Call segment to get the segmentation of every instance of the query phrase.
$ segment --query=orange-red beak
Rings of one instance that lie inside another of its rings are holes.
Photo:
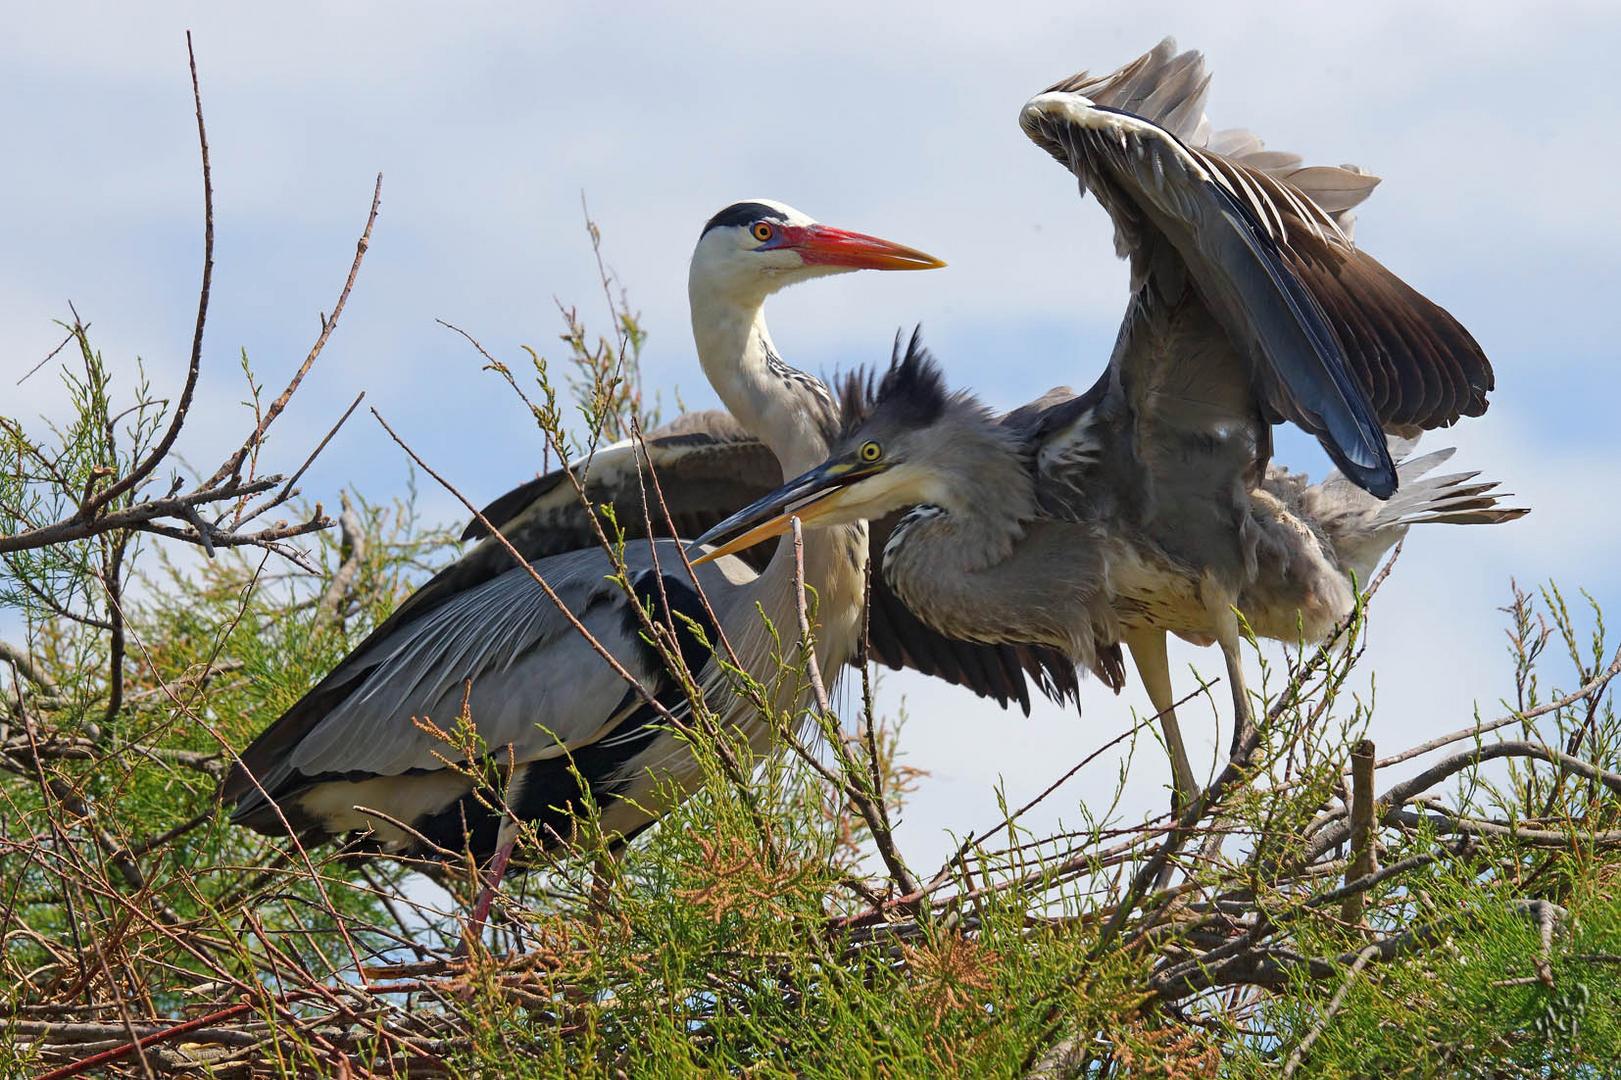
[[[944,261],[916,249],[872,236],[819,224],[785,229],[782,247],[797,251],[806,264],[843,267],[852,269],[917,270],[940,268],[946,265]]]

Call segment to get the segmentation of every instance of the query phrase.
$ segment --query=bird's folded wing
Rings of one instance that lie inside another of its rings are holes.
[[[1240,131],[1211,134],[1202,106],[1208,80],[1198,53],[1176,54],[1169,41],[1108,77],[1076,76],[1028,102],[1020,118],[1024,130],[1098,197],[1115,221],[1118,247],[1147,276],[1168,243],[1237,349],[1249,357],[1268,417],[1293,421],[1319,437],[1342,470],[1375,493],[1389,494],[1397,478],[1379,429],[1406,430],[1436,427],[1484,411],[1492,377],[1489,363],[1464,327],[1350,243],[1349,212],[1378,181],[1352,168],[1301,168],[1296,156],[1265,151],[1256,137]]]
[[[454,732],[464,711],[490,754],[511,746],[517,761],[535,760],[584,746],[610,732],[615,713],[635,699],[623,679],[604,662],[525,570],[515,569],[456,595],[417,618],[373,635],[247,748],[221,788],[222,798],[237,803],[239,816],[260,803],[258,787],[277,797],[315,777],[392,776],[414,770],[435,770],[464,759],[461,744],[437,732]],[[655,685],[660,672],[638,640],[605,552],[582,551],[548,561],[546,581],[587,630],[645,685]],[[644,548],[626,553],[632,565],[648,562]]]
[[[1027,716],[1031,709],[1029,686],[1032,682],[1041,694],[1056,702],[1078,702],[1079,684],[1077,668],[1058,650],[1035,645],[980,644],[947,637],[925,626],[883,579],[878,562],[894,526],[905,516],[905,511],[869,523],[869,542],[874,566],[867,628],[868,650],[871,658],[893,669],[911,669],[970,689],[980,696],[992,698],[1004,707],[1016,702]]]
[[[675,536],[696,536],[713,523],[775,487],[783,480],[774,454],[757,439],[745,432],[729,414],[715,410],[682,415],[670,424],[648,433],[640,447],[630,439],[601,448],[573,467],[590,505],[614,507],[616,524],[629,538],[646,534],[645,514],[654,519],[654,534],[669,534],[673,522]],[[481,514],[530,560],[599,544],[599,539],[576,488],[563,469],[556,469],[506,493],[485,508]],[[463,531],[462,540],[480,540],[490,535],[482,520],[474,518]],[[646,471],[649,465],[660,483],[656,491]]]
[[[695,536],[732,512],[773,489],[782,479],[771,450],[745,433],[725,412],[688,413],[645,437],[645,450],[628,440],[603,447],[573,467],[587,502],[561,467],[509,491],[489,504],[466,528],[461,539],[480,542],[409,597],[355,652],[423,616],[455,597],[515,568],[511,552],[483,526],[487,520],[527,562],[584,550],[601,550],[601,535],[611,540]],[[753,555],[757,569],[770,554],[768,548]],[[639,462],[652,461],[651,475]]]

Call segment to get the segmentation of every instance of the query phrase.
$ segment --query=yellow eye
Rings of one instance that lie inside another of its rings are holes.
[[[882,457],[882,450],[880,444],[876,441],[868,441],[861,446],[858,451],[858,458],[865,463],[875,463]]]
[[[769,240],[773,237],[774,233],[772,226],[764,222],[758,222],[752,226],[751,232],[756,239],[763,242]]]

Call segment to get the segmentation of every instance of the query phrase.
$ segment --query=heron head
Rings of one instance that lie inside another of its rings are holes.
[[[794,516],[806,525],[835,525],[875,519],[915,505],[930,504],[961,513],[982,500],[980,484],[995,484],[994,502],[1005,500],[1009,486],[1029,485],[1028,474],[1022,467],[1017,446],[976,397],[949,391],[937,366],[915,333],[903,356],[898,340],[895,357],[882,375],[858,372],[846,378],[841,390],[843,426],[827,460],[708,530],[697,543],[721,543],[697,561],[706,561],[743,549],[787,531]]]
[[[945,266],[943,261],[915,249],[868,235],[824,225],[786,204],[764,199],[733,203],[708,220],[692,257],[691,283],[731,293],[761,297],[803,279],[863,269],[898,270],[930,269]]]

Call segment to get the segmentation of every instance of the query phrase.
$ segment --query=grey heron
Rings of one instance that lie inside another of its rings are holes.
[[[1067,168],[1113,219],[1117,252],[1129,261],[1131,299],[1106,371],[1086,395],[1059,392],[1021,410],[1005,438],[1022,440],[1030,480],[977,507],[961,503],[935,472],[885,468],[829,498],[833,521],[903,504],[900,491],[919,505],[886,546],[884,578],[922,615],[931,601],[899,584],[924,536],[979,529],[996,538],[977,566],[959,567],[964,551],[938,551],[937,587],[958,590],[957,601],[985,613],[991,580],[1012,591],[1040,581],[1064,582],[1061,552],[1018,542],[1030,522],[1068,521],[1077,592],[1050,604],[1078,603],[1066,642],[1043,637],[1082,660],[1117,639],[1127,645],[1171,743],[1179,797],[1192,790],[1173,708],[1165,633],[1221,646],[1233,699],[1235,745],[1250,721],[1241,663],[1239,609],[1262,600],[1269,560],[1323,546],[1323,523],[1290,511],[1270,470],[1272,424],[1289,421],[1317,437],[1343,477],[1328,488],[1390,500],[1381,537],[1419,511],[1397,492],[1402,477],[1387,442],[1483,413],[1494,381],[1490,364],[1468,330],[1353,244],[1351,212],[1379,181],[1353,167],[1303,167],[1298,156],[1269,151],[1248,131],[1213,132],[1203,110],[1209,80],[1198,52],[1178,53],[1170,39],[1105,77],[1078,74],[1030,100],[1019,115],[1024,133]],[[1281,617],[1293,632],[1296,604],[1308,627],[1320,628],[1344,610],[1350,594],[1342,575],[1318,568],[1315,588],[1266,599],[1282,606],[1249,612],[1252,623]],[[1083,541],[1093,526],[1129,537],[1128,557],[1109,562],[1109,602],[1094,605],[1092,563],[1105,556]],[[758,522],[814,493],[790,489],[730,523]],[[937,597],[931,625],[966,627],[941,618]],[[934,483],[907,486],[904,479],[924,475]],[[969,467],[960,451],[949,464]]]
[[[660,793],[691,790],[698,768],[650,704],[601,658],[495,538],[487,536],[461,559],[434,576],[245,750],[220,787],[235,822],[268,834],[358,835],[367,846],[402,854],[471,850],[499,881],[522,818],[553,844],[569,835],[570,815],[589,791],[609,835],[627,839],[661,814]],[[712,522],[744,501],[737,489],[757,495],[825,456],[837,419],[832,397],[823,382],[781,361],[762,312],[768,295],[797,281],[855,269],[927,269],[944,264],[915,249],[823,225],[780,203],[757,200],[728,206],[705,225],[692,258],[689,287],[695,341],[703,369],[734,420],[687,421],[649,439],[646,454],[679,477],[708,476],[714,483],[669,484],[674,519],[701,512]],[[682,625],[700,626],[711,643],[724,633],[747,671],[770,686],[775,646],[759,613],[790,627],[795,619],[794,555],[785,543],[762,562],[722,559],[696,575],[709,604],[702,602],[672,540],[636,539],[623,548],[635,597],[673,627],[683,659],[725,723],[739,727],[757,751],[768,746],[770,725],[742,700],[727,693],[720,663]],[[489,516],[582,624],[656,700],[678,718],[688,715],[686,695],[642,630],[569,485],[552,475],[492,503]],[[1073,668],[1055,653],[948,642],[914,621],[874,628],[893,659],[949,668],[984,694],[1022,699],[1026,675],[1053,694],[1073,685]],[[805,580],[819,593],[817,654],[824,671],[835,673],[856,650],[867,545],[864,524],[816,530],[804,543]],[[416,720],[452,727],[464,703],[494,765],[514,764],[503,795],[512,819],[446,758],[456,753]],[[636,481],[637,446],[602,451],[579,470],[589,490],[612,496]],[[628,525],[643,519],[640,506],[619,516]],[[754,477],[733,475],[744,460]],[[481,924],[488,892],[474,915]]]
[[[1082,666],[1118,641],[1128,643],[1164,729],[1179,802],[1197,790],[1174,716],[1164,649],[1166,631],[1203,645],[1217,639],[1224,615],[1207,602],[1204,569],[1169,556],[1143,498],[1134,419],[1101,385],[1083,396],[1059,390],[1001,417],[967,393],[952,393],[915,334],[903,355],[899,347],[881,381],[851,377],[842,390],[843,431],[826,460],[706,533],[698,542],[721,545],[696,557],[700,566],[780,533],[796,515],[810,528],[846,524],[908,509],[883,551],[882,576],[922,621],[946,636],[989,642],[1037,642],[1056,648]],[[1273,464],[1246,494],[1241,531],[1253,561],[1233,601],[1258,636],[1291,642],[1323,638],[1355,605],[1354,588],[1414,523],[1487,524],[1515,519],[1527,511],[1497,506],[1494,483],[1475,483],[1476,473],[1427,476],[1453,453],[1447,449],[1396,462],[1400,488],[1382,501],[1337,473],[1317,484]],[[1088,452],[1076,452],[1075,425],[1086,428]]]

